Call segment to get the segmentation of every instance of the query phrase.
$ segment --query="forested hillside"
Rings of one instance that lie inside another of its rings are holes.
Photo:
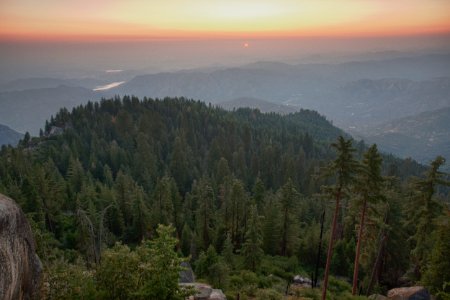
[[[356,286],[363,294],[383,291],[408,282],[421,282],[436,292],[441,292],[450,279],[448,264],[449,200],[442,187],[449,179],[438,169],[445,161],[438,157],[428,171],[415,162],[380,155],[376,147],[350,141],[348,136],[314,111],[304,110],[290,115],[264,114],[252,109],[241,109],[231,112],[187,99],[142,100],[132,97],[123,97],[79,106],[70,111],[63,109],[48,121],[38,138],[31,138],[27,133],[17,148],[3,146],[0,155],[0,192],[16,200],[32,222],[38,245],[38,251],[46,271],[46,298],[176,299],[182,295],[176,286],[155,284],[176,279],[180,267],[160,263],[164,259],[178,264],[182,260],[170,254],[174,244],[179,254],[190,260],[198,277],[224,290],[231,300],[239,293],[243,299],[279,299],[295,273],[323,279],[333,212],[337,212],[333,254],[329,265],[331,274],[352,280],[354,272],[355,250],[360,249]],[[333,299],[351,299],[347,284],[331,279],[329,292]],[[321,218],[324,214],[324,232],[321,240]],[[316,298],[319,292],[313,290],[309,296]],[[119,275],[124,272],[130,274],[126,279]]]

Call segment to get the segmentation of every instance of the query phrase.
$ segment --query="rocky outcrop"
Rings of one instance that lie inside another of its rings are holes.
[[[182,261],[181,266],[183,269],[179,274],[179,283],[194,283],[195,281],[195,275],[190,264],[187,262],[183,262]]]
[[[200,283],[180,283],[181,286],[188,287],[193,287],[196,291],[195,295],[189,297],[189,300],[226,300],[226,297],[222,290],[218,289],[214,289],[210,286],[206,284]]]
[[[30,226],[23,212],[13,200],[5,196],[0,194],[0,299],[6,300],[35,299],[39,298],[41,274],[42,267],[40,261],[35,252],[35,243]]]
[[[378,294],[373,294],[368,297],[368,298],[372,300],[387,300],[388,298],[382,295]]]
[[[295,275],[293,278],[292,284],[293,284],[305,287],[311,287],[312,283],[311,279],[304,277],[300,275]]]
[[[222,291],[223,290],[217,289],[213,289],[212,292],[209,297],[209,300],[226,300],[226,296],[225,295]]]
[[[392,300],[428,300],[432,299],[428,291],[422,286],[415,286],[411,287],[407,287],[397,288],[389,290],[387,295],[387,299]]]

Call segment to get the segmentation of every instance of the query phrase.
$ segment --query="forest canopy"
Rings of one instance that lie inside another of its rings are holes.
[[[103,276],[113,276],[110,263],[120,269],[122,260],[138,265],[143,258],[173,251],[179,261],[190,260],[198,276],[226,291],[230,297],[238,290],[253,296],[259,293],[282,294],[284,281],[299,273],[321,278],[325,269],[326,251],[317,252],[329,246],[333,212],[337,210],[332,255],[329,265],[330,274],[350,279],[363,294],[385,290],[409,282],[421,282],[437,293],[444,293],[450,282],[449,268],[443,268],[442,262],[448,261],[449,215],[448,176],[438,170],[446,160],[438,156],[428,169],[409,159],[404,160],[378,153],[376,146],[368,147],[362,142],[355,141],[316,112],[307,110],[283,116],[274,113],[264,114],[254,109],[239,109],[231,112],[196,101],[184,99],[139,99],[127,96],[79,106],[72,110],[62,109],[48,121],[38,138],[26,134],[17,147],[3,146],[0,153],[0,191],[16,200],[30,219],[38,244],[38,253],[44,263],[48,282],[54,288],[47,298],[61,298],[58,287],[66,280],[65,293],[84,282],[83,290],[91,296],[118,299],[154,295],[150,284],[136,287],[136,281],[123,282],[123,292],[136,289],[139,293],[123,295],[119,292],[111,296]],[[131,278],[158,281],[151,271],[159,262],[150,262]],[[169,286],[157,293],[167,299],[174,299],[183,295],[177,286]],[[172,249],[161,250],[158,238],[173,242]],[[338,146],[339,139],[352,156],[342,154],[343,148]],[[323,235],[321,239],[321,218],[324,214]],[[65,278],[61,269],[73,272]],[[347,166],[346,173],[339,173],[343,165]],[[171,269],[177,274],[179,265]],[[339,192],[339,202],[333,201]],[[271,273],[278,279],[268,279]],[[172,276],[166,282],[178,280]]]

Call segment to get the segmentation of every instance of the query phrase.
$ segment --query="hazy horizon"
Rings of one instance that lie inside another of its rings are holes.
[[[56,77],[60,78],[91,77],[109,69],[118,69],[134,73],[131,75],[183,70],[187,69],[221,67],[233,67],[260,61],[273,61],[293,64],[304,63],[334,63],[372,59],[379,59],[409,55],[421,55],[433,53],[450,53],[450,35],[426,36],[351,38],[325,37],[286,39],[199,39],[124,41],[101,41],[97,42],[75,41],[16,41],[0,42],[0,53],[1,61],[0,82],[7,82],[15,79],[35,77]]]

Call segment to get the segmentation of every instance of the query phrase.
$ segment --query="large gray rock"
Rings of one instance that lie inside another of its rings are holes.
[[[180,266],[184,268],[184,270],[180,271],[179,276],[179,283],[194,283],[195,281],[195,275],[190,264],[187,262],[182,262]]]
[[[208,300],[226,300],[226,296],[225,295],[222,291],[223,290],[217,289],[213,289],[211,295],[210,295]]]
[[[38,299],[40,292],[41,272],[42,270],[41,263],[35,252],[35,243],[30,226],[23,212],[13,200],[1,194],[0,195],[0,299],[6,300],[31,299]]]
[[[299,275],[295,275],[293,279],[293,284],[301,285],[303,286],[310,287],[312,283],[311,279]]]
[[[191,300],[226,300],[226,297],[222,290],[218,289],[213,289],[210,285],[202,283],[198,283],[194,282],[196,283],[180,283],[178,284],[182,287],[191,287],[195,289],[195,295],[189,297],[188,299]]]
[[[422,286],[414,286],[412,287],[405,287],[392,289],[388,291],[387,298],[390,300],[428,300],[432,299],[428,291]]]

